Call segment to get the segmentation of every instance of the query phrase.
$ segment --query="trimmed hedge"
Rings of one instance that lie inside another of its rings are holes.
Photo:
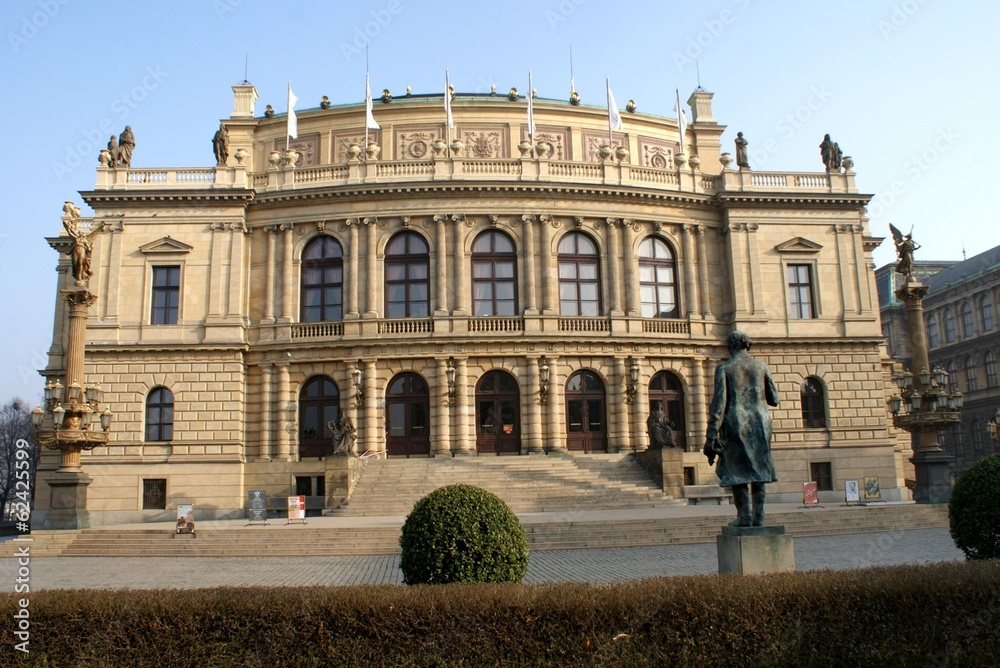
[[[269,588],[141,591],[43,591],[30,594],[30,655],[22,656],[13,650],[12,616],[21,595],[0,595],[5,647],[0,654],[0,664],[26,666],[296,667],[301,666],[784,666],[1000,666],[1000,563],[981,561],[836,572],[816,572],[758,576],[706,576],[661,578],[610,585],[451,585],[432,587]]]
[[[960,477],[953,490],[949,502],[949,513],[950,531],[957,547],[963,551],[968,559],[1000,559],[1000,452],[979,461]]]
[[[439,488],[419,500],[405,520],[399,541],[401,548],[400,567],[406,584],[486,583],[520,582],[526,572],[529,558],[525,533],[517,517],[502,499],[486,490],[468,484],[454,484]]]

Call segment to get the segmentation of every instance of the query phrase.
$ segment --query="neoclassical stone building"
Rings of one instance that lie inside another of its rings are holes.
[[[529,142],[525,98],[457,94],[451,102],[456,127],[447,129],[442,95],[409,95],[374,104],[379,124],[366,152],[364,104],[298,111],[298,135],[286,153],[286,117],[256,117],[253,85],[235,85],[227,161],[213,168],[98,167],[96,188],[80,195],[94,211],[91,291],[98,296],[87,325],[86,383],[100,383],[115,417],[110,446],[83,455],[93,523],[160,518],[179,503],[193,503],[204,516],[243,516],[247,490],[324,497],[326,462],[334,446],[325,425],[343,412],[356,424],[358,452],[398,457],[575,454],[647,449],[646,417],[659,401],[675,424],[687,484],[715,481],[701,454],[715,365],[727,356],[723,340],[734,327],[751,333],[755,354],[770,365],[782,396],[774,416],[774,450],[780,481],[768,489],[774,500],[800,500],[802,483],[815,478],[825,490],[843,490],[843,480],[879,475],[885,499],[904,497],[909,454],[891,429],[886,407],[887,379],[871,253],[880,240],[871,236],[849,158],[843,172],[790,173],[735,170],[719,142],[725,127],[712,118],[712,93],[698,89],[687,100],[693,116],[682,141],[676,120],[628,112],[609,150],[607,109],[544,99],[534,100],[535,144]],[[53,343],[45,376],[61,377],[68,315],[58,298]],[[61,287],[70,283],[67,236],[48,239],[59,252]]]

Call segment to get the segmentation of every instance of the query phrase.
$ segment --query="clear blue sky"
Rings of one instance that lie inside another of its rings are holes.
[[[369,42],[372,89],[429,93],[442,91],[445,67],[458,91],[526,89],[529,68],[540,97],[567,97],[572,47],[576,86],[585,103],[603,104],[606,75],[621,106],[631,97],[643,111],[672,117],[675,86],[685,100],[697,83],[694,60],[699,62],[702,86],[715,93],[714,116],[729,128],[722,139],[729,148],[738,130],[750,141],[752,167],[762,170],[821,171],[818,146],[826,132],[855,160],[859,189],[878,196],[871,210],[872,233],[888,237],[888,221],[908,231],[924,246],[917,259],[961,259],[964,246],[970,257],[1000,243],[998,215],[987,201],[998,145],[994,136],[1000,105],[1000,51],[995,46],[1000,4],[988,0],[948,3],[932,0],[843,0],[806,3],[774,0],[706,0],[698,3],[645,0],[510,0],[500,3],[413,0],[323,1],[203,0],[199,2],[88,2],[84,0],[5,0],[0,6],[0,88],[5,92],[0,235],[0,278],[4,287],[0,366],[0,402],[19,395],[35,403],[42,387],[35,370],[44,366],[51,338],[56,256],[42,238],[59,234],[62,202],[94,186],[98,149],[127,123],[137,136],[133,166],[212,166],[211,136],[232,108],[231,85],[243,79],[245,55],[249,57],[249,79],[259,90],[258,114],[267,103],[284,112],[286,83],[291,79],[302,108],[314,107],[323,94],[338,104],[363,100],[365,42]],[[890,238],[874,254],[878,266],[894,260]]]

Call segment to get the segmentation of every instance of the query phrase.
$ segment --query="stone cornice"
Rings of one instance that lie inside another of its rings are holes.
[[[251,189],[229,189],[167,190],[137,190],[80,191],[80,195],[90,207],[111,205],[136,204],[147,206],[175,206],[179,203],[194,203],[211,202],[245,206],[255,198],[255,192]]]
[[[735,206],[750,208],[763,208],[786,207],[804,208],[865,207],[874,195],[861,194],[805,193],[799,194],[795,193],[727,192],[720,192],[713,196],[721,206],[727,208]]]

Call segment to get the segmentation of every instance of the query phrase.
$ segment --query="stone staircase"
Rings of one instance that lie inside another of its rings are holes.
[[[665,495],[653,482],[647,472],[628,454],[599,454],[583,456],[558,455],[517,457],[489,457],[375,460],[368,462],[348,503],[338,509],[326,511],[328,516],[406,516],[419,499],[437,488],[458,482],[472,484],[498,495],[518,514],[537,512],[561,512],[575,510],[600,510],[634,508],[652,508],[687,504],[686,500]]]

